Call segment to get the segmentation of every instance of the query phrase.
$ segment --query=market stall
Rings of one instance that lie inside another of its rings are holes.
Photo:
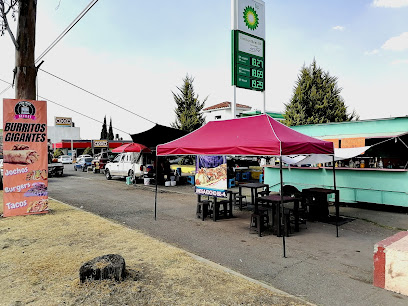
[[[295,131],[266,115],[260,115],[251,117],[228,120],[210,122],[193,132],[183,137],[171,142],[157,146],[157,156],[176,155],[227,155],[250,156],[288,156],[302,154],[326,154],[333,155],[334,151],[333,147],[333,143],[310,137]],[[155,219],[157,215],[157,189],[156,187],[155,208]],[[283,183],[283,177],[281,171],[280,176],[280,186],[282,191]],[[283,245],[285,239],[283,234]]]

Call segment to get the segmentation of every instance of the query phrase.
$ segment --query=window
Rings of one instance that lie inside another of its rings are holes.
[[[221,115],[217,115],[219,116],[215,116],[216,121],[217,120],[220,120],[221,119]]]

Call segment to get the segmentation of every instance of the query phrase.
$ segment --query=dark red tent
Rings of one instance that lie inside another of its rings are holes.
[[[212,121],[195,131],[185,136],[171,142],[157,146],[157,155],[234,155],[257,156],[272,156],[306,154],[333,154],[334,150],[333,143],[317,139],[300,133],[280,123],[264,113],[263,115],[220,121]]]
[[[300,133],[282,124],[265,114],[261,115],[228,120],[210,122],[193,132],[176,140],[157,146],[156,152],[157,156],[170,155],[234,155],[257,156],[277,156],[323,154],[328,154],[333,155],[333,164],[334,188],[336,188],[334,166],[334,146],[332,142],[320,140]],[[155,220],[157,211],[157,182],[156,184],[155,207]],[[281,177],[281,189],[283,188],[282,169],[282,159],[280,159]],[[285,245],[285,235],[282,235],[283,242],[284,256],[286,256]],[[338,226],[337,224],[338,214],[336,211],[336,229],[338,234]],[[282,214],[280,206],[279,213]]]

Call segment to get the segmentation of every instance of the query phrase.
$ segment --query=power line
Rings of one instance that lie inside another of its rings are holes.
[[[39,95],[38,97],[52,103],[69,110],[80,115],[97,122],[103,124],[103,122],[89,116],[77,111],[65,106],[61,104],[51,100]],[[112,126],[112,128],[116,129],[117,130],[130,135],[130,133],[122,130],[118,128]],[[2,79],[0,79],[0,81],[2,81],[8,84],[10,84],[10,83]]]
[[[50,52],[53,47],[73,28],[87,13],[99,0],[92,0],[81,12],[70,24],[51,44],[47,47],[35,61],[35,63],[37,63],[49,52]],[[10,85],[1,92],[0,95],[4,93],[14,85]]]
[[[117,104],[106,99],[87,90],[81,87],[70,82],[55,75],[42,69],[38,69],[41,70],[43,72],[48,74],[64,82],[81,90],[91,95],[100,99],[117,107],[128,112],[141,118],[151,123],[156,124],[158,124],[157,123],[140,115]]]
[[[92,0],[82,11],[71,23],[55,40],[51,43],[49,47],[48,46],[35,61],[35,63],[39,62],[54,46],[73,28],[87,13],[99,0]]]
[[[56,102],[39,95],[39,99],[40,98],[52,103],[69,110],[83,116],[99,123],[102,123],[103,125],[103,122],[89,116],[77,111],[62,105]],[[130,135],[130,133],[114,127],[112,125],[112,128],[122,132]]]

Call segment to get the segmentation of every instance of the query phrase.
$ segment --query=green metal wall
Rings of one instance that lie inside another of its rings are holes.
[[[336,185],[340,192],[340,201],[349,203],[358,202],[365,202],[390,205],[408,207],[408,171],[366,170],[336,169]],[[333,170],[326,168],[301,168],[294,167],[283,169],[283,180],[285,185],[292,185],[301,190],[305,188],[316,187],[320,187],[333,188]],[[280,187],[280,181],[279,168],[273,168],[267,167],[265,170],[265,183],[270,185],[272,191],[279,191]]]

